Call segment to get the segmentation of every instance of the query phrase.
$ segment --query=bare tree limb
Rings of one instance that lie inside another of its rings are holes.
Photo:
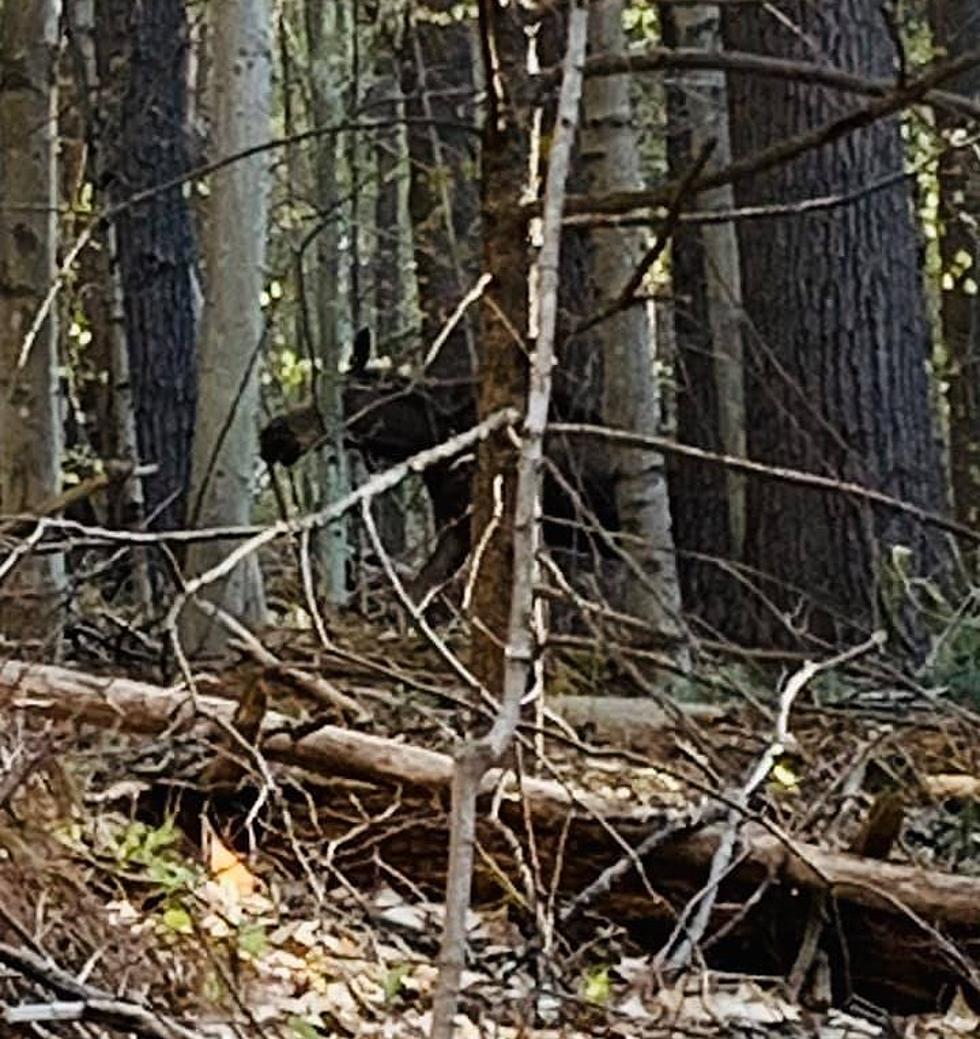
[[[0,1009],[0,1019],[9,1024],[43,1021],[93,1021],[150,1039],[197,1039],[198,1033],[140,1003],[115,997],[110,993],[81,982],[58,966],[29,950],[0,943],[0,961],[10,969],[56,993],[61,1002],[17,1007],[6,1006]]]
[[[830,66],[738,51],[713,51],[696,48],[671,48],[658,46],[622,55],[594,55],[586,62],[586,76],[607,76],[633,72],[657,72],[673,69],[700,71],[720,70],[824,87],[866,96],[887,97],[898,85],[895,80],[873,79]],[[925,102],[955,111],[969,119],[980,119],[980,101],[954,92],[931,89],[921,98]]]
[[[831,143],[848,134],[895,114],[908,106],[922,101],[937,85],[970,69],[980,61],[980,49],[974,49],[954,59],[938,64],[923,74],[879,98],[818,126],[781,140],[755,153],[737,160],[725,167],[706,173],[692,185],[692,190],[698,192],[739,181],[792,160],[805,153]],[[619,191],[599,197],[570,196],[567,201],[568,213],[617,214],[668,204],[679,186],[675,179],[649,191]],[[540,202],[528,203],[528,213],[540,210]]]
[[[595,437],[648,446],[667,454],[679,455],[753,475],[855,497],[913,517],[923,524],[963,538],[973,543],[980,543],[980,531],[901,499],[862,485],[809,472],[771,465],[747,459],[711,452],[664,437],[654,436],[645,437],[627,432],[594,425],[578,423],[554,423],[548,428],[552,433]]]
[[[482,779],[491,767],[500,763],[513,740],[532,667],[535,643],[532,628],[537,549],[540,538],[540,507],[544,435],[548,420],[558,303],[559,265],[565,190],[578,121],[588,24],[588,4],[583,0],[575,0],[568,12],[568,37],[554,138],[549,157],[543,212],[542,243],[538,264],[540,301],[536,347],[532,356],[528,402],[518,466],[513,542],[513,579],[501,701],[495,721],[486,736],[460,748],[453,773],[449,866],[447,874],[446,913],[439,958],[439,974],[433,998],[431,1039],[451,1039],[465,959],[467,914],[470,903],[477,814],[477,799]]]

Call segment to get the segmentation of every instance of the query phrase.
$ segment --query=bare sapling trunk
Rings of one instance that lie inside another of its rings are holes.
[[[465,958],[465,924],[470,901],[478,794],[487,770],[502,761],[513,740],[536,649],[533,628],[537,550],[540,543],[540,504],[545,432],[550,402],[558,296],[561,226],[566,185],[577,124],[587,33],[588,7],[585,0],[576,0],[569,12],[568,46],[565,58],[557,124],[549,160],[545,194],[541,249],[538,262],[537,339],[531,357],[530,383],[518,465],[513,528],[513,564],[502,693],[497,715],[488,735],[464,746],[457,756],[453,776],[449,866],[447,877],[446,916],[439,959],[439,975],[433,1001],[431,1039],[451,1039]],[[490,33],[493,27],[484,23],[483,32]]]

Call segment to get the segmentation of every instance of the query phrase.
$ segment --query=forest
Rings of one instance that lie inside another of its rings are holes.
[[[313,1039],[317,1036],[546,1039],[610,1036],[964,1037],[980,1026],[980,6],[966,0],[0,0],[0,1036]]]

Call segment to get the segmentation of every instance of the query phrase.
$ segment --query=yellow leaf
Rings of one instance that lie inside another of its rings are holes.
[[[771,773],[772,780],[787,790],[797,790],[799,783],[799,778],[785,763],[776,763],[773,767]]]
[[[226,889],[235,893],[240,898],[246,898],[254,893],[259,883],[258,878],[250,872],[236,853],[226,846],[210,826],[205,826],[204,840],[209,870],[214,878]]]

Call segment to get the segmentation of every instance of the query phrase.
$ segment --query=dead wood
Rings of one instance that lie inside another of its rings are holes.
[[[745,856],[734,876],[749,883],[767,875],[799,888],[818,891],[829,889],[838,900],[901,918],[908,909],[923,919],[969,929],[980,926],[980,880],[823,850],[809,843],[782,840],[758,823],[749,822],[743,830]],[[60,667],[9,661],[0,666],[0,709],[23,709],[54,717],[137,733],[158,734],[176,725],[184,739],[197,725],[204,728],[216,718],[229,725],[236,709],[234,702],[120,678],[106,678]],[[450,755],[329,725],[294,740],[288,732],[294,720],[269,710],[261,726],[261,751],[267,758],[331,778],[348,777],[379,784],[447,793],[453,775]],[[585,792],[574,792],[557,781],[523,776],[521,786],[532,820],[543,830],[557,830],[574,810],[573,844],[584,853],[564,863],[562,889],[573,891],[589,882],[586,870],[599,872],[622,854],[607,828],[612,826],[633,846],[662,823],[669,810],[635,807]],[[710,825],[693,834],[666,841],[646,863],[650,875],[687,875],[694,884],[710,862],[723,828]],[[482,789],[489,793],[503,777],[501,769],[488,774]]]

